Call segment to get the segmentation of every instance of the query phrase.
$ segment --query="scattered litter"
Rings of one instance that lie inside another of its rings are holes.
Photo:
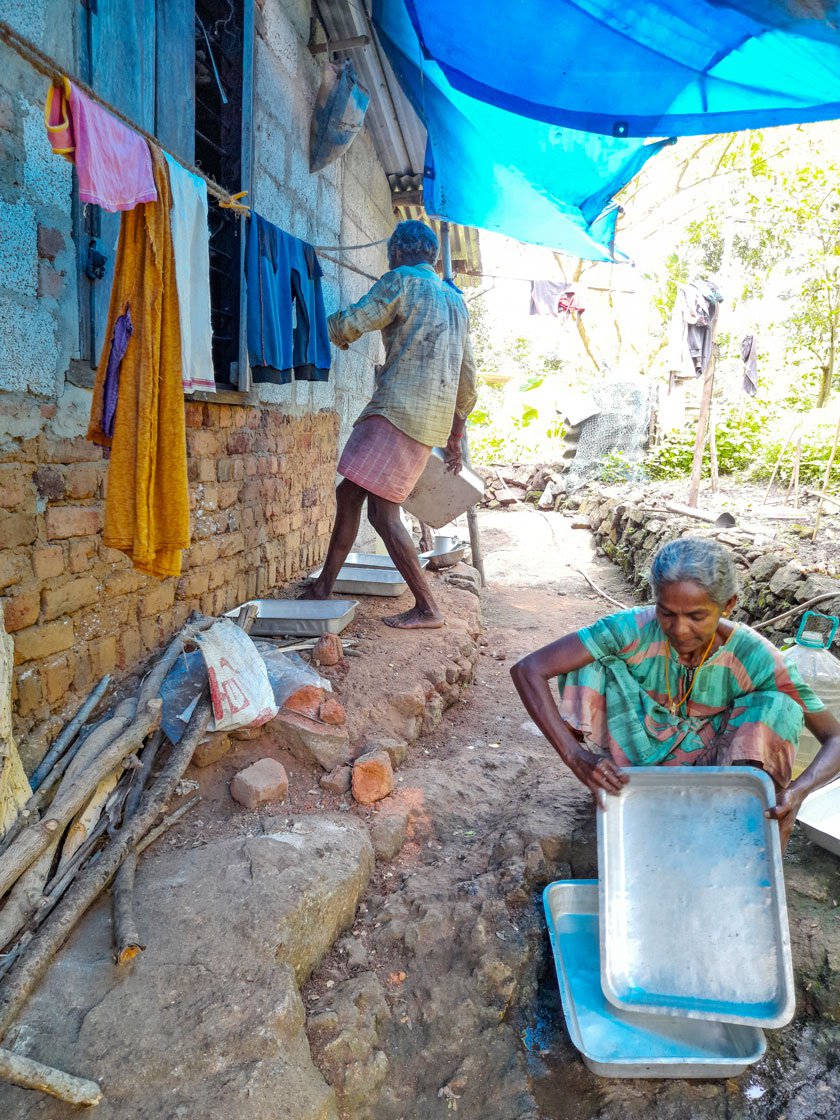
[[[174,790],[176,796],[184,796],[200,789],[200,784],[198,781],[189,779],[180,779]]]
[[[489,746],[491,748],[495,748],[497,749],[501,747],[501,743],[490,743]]]
[[[744,1094],[748,1100],[756,1100],[760,1099],[765,1095],[767,1090],[759,1084],[755,1083],[747,1087]]]

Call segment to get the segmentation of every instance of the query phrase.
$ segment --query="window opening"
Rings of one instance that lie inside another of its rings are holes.
[[[232,193],[242,189],[242,161],[244,66],[244,0],[195,0],[195,164],[206,174]],[[238,389],[240,350],[243,222],[230,211],[210,206],[210,281],[215,379],[220,387]]]

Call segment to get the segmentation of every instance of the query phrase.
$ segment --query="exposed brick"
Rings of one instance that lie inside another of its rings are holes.
[[[68,563],[70,571],[75,575],[89,570],[99,563],[98,556],[98,542],[96,538],[75,538],[69,541],[68,554]]]
[[[0,506],[10,509],[22,504],[25,500],[27,491],[26,478],[23,466],[18,463],[0,465]]]
[[[82,437],[70,439],[55,439],[42,435],[38,442],[37,457],[40,462],[47,463],[68,464],[78,462],[91,462],[102,461],[102,449]]]
[[[66,467],[64,472],[66,487],[66,497],[73,499],[81,499],[93,497],[97,492],[99,486],[100,472],[96,463],[80,463]]]
[[[15,664],[42,658],[68,650],[74,643],[74,630],[71,620],[65,619],[36,625],[17,632],[14,641]]]
[[[127,595],[140,590],[150,584],[150,577],[134,568],[126,568],[115,572],[108,576],[106,586],[108,596],[120,596]]]
[[[327,694],[323,689],[313,685],[304,685],[291,694],[284,702],[283,706],[285,710],[296,712],[316,721],[319,717],[320,706],[325,702]]]
[[[100,678],[105,675],[113,672],[117,664],[117,639],[115,634],[101,637],[90,645],[91,666],[95,677]]]
[[[46,698],[51,707],[55,707],[65,699],[72,683],[78,660],[74,653],[68,653],[50,659],[42,663],[40,667],[40,672]]]
[[[99,583],[92,577],[83,577],[63,584],[55,588],[45,589],[42,594],[42,606],[45,620],[49,621],[64,615],[73,613],[98,601],[100,594]]]
[[[175,579],[167,579],[144,592],[139,601],[139,615],[142,619],[154,616],[159,616],[171,608],[175,599],[176,583]]]
[[[106,635],[116,635],[129,626],[129,613],[135,600],[128,596],[117,597],[100,596],[100,602],[82,612],[75,621],[76,631],[81,639],[94,641]]]
[[[33,552],[32,563],[35,576],[40,580],[45,580],[57,577],[63,573],[65,560],[63,547],[59,545],[52,545],[38,548]]]
[[[352,790],[354,799],[362,804],[371,804],[388,796],[394,789],[394,776],[390,758],[386,751],[377,751],[363,756],[354,762],[352,778]]]
[[[191,599],[199,597],[208,590],[209,580],[209,571],[205,569],[195,569],[182,576],[178,581],[176,594],[178,599]]]
[[[231,796],[245,807],[253,810],[264,804],[284,800],[288,793],[288,778],[282,764],[273,758],[262,758],[236,775],[231,784]]]
[[[246,429],[232,430],[227,437],[227,451],[228,455],[244,455],[251,451],[254,440],[253,433]],[[254,468],[254,473],[256,473],[256,464],[253,464]]]
[[[92,506],[49,506],[46,512],[46,535],[49,540],[66,539],[79,536],[87,536],[98,533],[101,529],[102,518],[100,509]]]
[[[185,416],[187,429],[198,429],[203,426],[204,405],[199,402],[186,402]]]
[[[36,713],[44,706],[44,695],[40,672],[36,665],[29,664],[16,671],[15,678],[15,712],[20,717]]]
[[[336,699],[332,697],[328,697],[320,707],[319,717],[322,722],[335,726],[342,726],[346,724],[346,712],[342,704]]]
[[[58,467],[47,465],[39,465],[32,476],[40,497],[50,501],[63,499],[65,492],[65,482],[63,473]]]
[[[9,513],[0,509],[0,546],[4,549],[13,549],[23,545],[31,544],[37,538],[37,523],[34,515],[19,513]]]
[[[121,671],[125,671],[136,666],[140,659],[142,646],[139,632],[135,630],[126,630],[117,635],[117,666]]]
[[[24,554],[0,549],[0,590],[17,583],[25,569],[26,558]]]
[[[37,230],[37,251],[39,257],[52,261],[66,249],[66,241],[60,229],[39,224]]]
[[[66,272],[55,268],[50,262],[40,260],[38,271],[38,284],[37,293],[39,298],[45,298],[60,300],[64,294],[66,287]]]
[[[4,621],[6,630],[11,633],[33,625],[38,620],[40,609],[40,596],[37,588],[29,588],[28,590],[19,592],[6,600],[3,606]]]

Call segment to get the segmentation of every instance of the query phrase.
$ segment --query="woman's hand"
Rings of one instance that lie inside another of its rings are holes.
[[[568,757],[564,755],[564,760],[571,771],[592,793],[599,805],[603,807],[604,801],[604,793],[616,795],[629,780],[608,757],[599,756],[582,747],[578,747]]]
[[[785,852],[799,811],[808,791],[804,789],[798,789],[795,783],[780,791],[776,805],[771,809],[766,811],[765,816],[778,821],[780,826],[781,850]]]

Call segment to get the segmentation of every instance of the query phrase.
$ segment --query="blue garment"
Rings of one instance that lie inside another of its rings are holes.
[[[322,270],[312,246],[286,233],[252,211],[247,236],[245,276],[246,280],[248,348],[253,380],[258,383],[288,384],[293,379],[324,382],[328,379],[331,356],[321,282]]]

